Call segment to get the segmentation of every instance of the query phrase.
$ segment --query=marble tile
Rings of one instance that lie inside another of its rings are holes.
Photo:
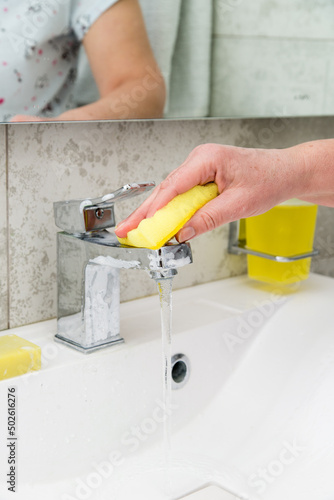
[[[319,3],[312,0],[229,0],[214,0],[214,33],[221,35],[248,36],[260,36],[286,38],[325,39],[333,39],[334,29],[334,5],[332,0],[323,0]]]
[[[110,178],[110,185],[118,185],[118,180],[112,177],[113,166],[118,163],[112,139],[108,148],[100,147],[100,134],[96,125],[93,130],[81,125],[77,127],[65,124],[53,125],[35,125],[22,124],[9,126],[9,135],[8,182],[10,238],[9,244],[10,260],[10,292],[11,296],[10,325],[15,326],[30,323],[56,316],[56,227],[53,220],[53,202],[59,200],[98,195],[105,184],[105,179]]]
[[[0,254],[1,258],[0,273],[0,330],[8,329],[8,279],[7,272],[8,268],[7,261],[7,199],[6,186],[7,182],[6,161],[6,125],[0,125],[0,212],[1,216],[0,221]]]
[[[315,273],[327,276],[334,278],[334,257],[330,257],[332,258],[317,259],[313,259],[311,266],[311,271]]]
[[[266,117],[286,115],[295,116],[334,115],[334,95],[332,91],[332,83],[334,76],[334,61],[332,56],[334,49],[334,40],[323,41],[317,40],[267,38],[243,36],[231,37],[214,37],[213,44],[213,64],[211,94],[211,107],[210,116],[241,117]]]
[[[312,272],[334,277],[334,208],[318,206],[318,212],[314,243],[314,248],[318,250],[319,254],[313,258],[311,268]]]

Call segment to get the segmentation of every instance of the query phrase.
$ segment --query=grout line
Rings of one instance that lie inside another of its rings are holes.
[[[7,263],[7,328],[10,329],[10,288],[9,284],[10,278],[10,271],[9,262],[10,256],[9,247],[10,249],[9,240],[10,236],[9,219],[9,181],[8,179],[9,175],[9,171],[8,164],[9,166],[8,151],[8,125],[5,125],[5,153],[6,159],[5,163],[6,175],[6,241]]]

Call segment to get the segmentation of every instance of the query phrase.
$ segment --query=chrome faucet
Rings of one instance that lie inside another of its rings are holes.
[[[88,353],[124,341],[120,334],[120,269],[139,269],[146,270],[152,278],[157,280],[170,277],[178,273],[176,269],[192,262],[192,255],[190,245],[186,243],[180,244],[167,244],[157,250],[131,247],[119,244],[115,234],[106,230],[115,226],[114,204],[119,201],[143,193],[154,187],[154,183],[126,185],[114,192],[100,198],[79,200],[63,201],[54,203],[55,224],[64,231],[57,233],[58,306],[56,340],[83,352]]]

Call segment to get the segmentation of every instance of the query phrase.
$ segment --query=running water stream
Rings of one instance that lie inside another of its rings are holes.
[[[157,280],[157,284],[159,293],[161,312],[162,344],[163,372],[163,402],[165,411],[164,426],[164,436],[163,443],[166,472],[166,491],[169,496],[172,488],[171,481],[171,469],[172,465],[171,446],[171,413],[172,393],[171,374],[172,340],[171,336],[172,320],[172,277],[167,278],[162,278]]]

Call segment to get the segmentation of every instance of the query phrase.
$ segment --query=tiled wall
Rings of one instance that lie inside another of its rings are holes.
[[[334,277],[334,208],[318,207],[318,213],[316,233],[315,242],[314,246],[319,250],[319,254],[313,261],[311,268],[312,271],[316,273]]]
[[[7,255],[7,207],[6,186],[7,182],[6,175],[6,128],[4,125],[0,125],[0,330],[7,328],[8,322],[8,279],[7,272],[8,274]]]
[[[0,127],[0,196],[1,294],[0,298],[1,328],[12,327],[54,317],[56,313],[56,229],[53,220],[53,201],[102,195],[129,182],[152,180],[159,182],[185,159],[189,152],[200,143],[213,142],[250,147],[285,147],[307,140],[334,136],[334,118],[297,118],[286,120],[281,119],[170,121],[78,123],[20,124]],[[194,264],[180,270],[174,286],[182,287],[243,273],[246,269],[244,257],[227,255],[227,227],[222,227],[193,241]],[[323,208],[320,212],[317,235],[322,251],[320,258],[313,264],[315,269],[326,274],[334,274],[334,218],[332,210]],[[156,292],[155,285],[144,272],[129,270],[124,274],[122,284],[122,300],[128,300]],[[119,220],[132,211],[143,198],[134,199],[121,204],[117,212]],[[9,275],[7,284],[7,246],[9,261]],[[9,154],[6,157],[6,134]],[[8,178],[6,203],[6,171]]]
[[[334,115],[334,94],[332,88],[334,72],[334,4],[332,0],[317,2],[313,0],[235,0],[214,0],[215,9],[213,43],[212,99],[210,116],[271,116],[284,115],[295,116]]]

